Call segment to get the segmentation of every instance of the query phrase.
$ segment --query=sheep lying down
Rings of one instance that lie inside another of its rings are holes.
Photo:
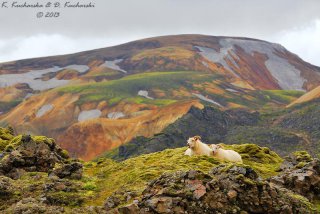
[[[223,149],[220,145],[211,144],[213,145],[208,145],[202,142],[201,143],[201,138],[200,136],[197,136],[189,138],[187,144],[189,148],[185,151],[185,155],[191,156],[196,155],[203,155],[212,156],[218,159],[233,162],[238,162],[242,163],[242,159],[239,153],[236,152],[232,150],[227,150]]]

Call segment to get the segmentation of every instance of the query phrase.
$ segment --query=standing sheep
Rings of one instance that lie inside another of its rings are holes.
[[[232,150],[227,150],[223,149],[220,145],[212,144],[210,146],[213,156],[221,160],[224,160],[232,162],[237,162],[242,163],[242,159],[239,153],[236,152]]]
[[[195,136],[188,139],[187,144],[189,148],[185,151],[185,155],[191,156],[194,155],[203,155],[212,156],[212,151],[210,147],[208,145],[201,142],[201,137],[199,136]]]

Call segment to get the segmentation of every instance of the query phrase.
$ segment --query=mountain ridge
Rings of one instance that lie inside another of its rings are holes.
[[[185,114],[192,107],[215,106],[223,110],[238,108],[245,108],[249,110],[271,111],[288,105],[304,93],[320,85],[320,68],[306,62],[280,45],[255,39],[234,37],[221,37],[198,35],[176,35],[149,38],[111,47],[67,55],[19,61],[0,64],[0,98],[0,124],[5,125],[10,124],[19,132],[45,135],[59,139],[63,146],[76,156],[87,154],[81,158],[90,159],[108,150],[127,143],[136,136],[150,137],[159,132]],[[141,124],[138,129],[122,127],[124,119],[129,124]],[[95,152],[86,150],[91,145],[99,145],[103,147]],[[106,126],[112,122],[118,131],[107,131]],[[75,133],[83,133],[81,140],[76,138]],[[83,149],[73,151],[75,144]],[[98,137],[101,142],[95,142],[92,136]],[[100,127],[100,132],[94,132],[95,127]]]

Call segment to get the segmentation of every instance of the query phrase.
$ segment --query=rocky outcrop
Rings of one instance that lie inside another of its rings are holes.
[[[307,153],[303,152],[297,152],[288,157],[281,167],[283,171],[278,175],[271,178],[270,179],[271,182],[283,187],[287,188],[297,193],[306,197],[311,200],[319,197],[320,191],[320,159],[312,159]]]
[[[11,178],[16,179],[20,178],[25,172],[51,172],[53,169],[53,173],[62,178],[67,177],[80,179],[82,175],[82,164],[77,162],[69,163],[68,153],[60,148],[53,139],[45,137],[37,136],[33,137],[29,135],[18,135],[20,136],[12,137],[4,142],[3,145],[4,149],[1,151],[0,149],[0,176],[6,176]],[[54,169],[56,164],[60,164],[60,168]]]
[[[77,180],[81,179],[82,175],[82,170],[83,166],[81,163],[77,162],[72,162],[74,163],[69,163],[60,165],[54,168],[50,175],[55,175],[60,178],[64,178],[77,179]]]
[[[1,198],[6,198],[10,197],[13,193],[14,191],[14,187],[12,185],[11,180],[10,182],[11,179],[7,177],[1,176],[0,177],[0,198],[3,199]]]
[[[50,214],[57,214],[66,213],[63,211],[65,211],[63,207],[53,206],[50,207],[43,203],[39,200],[30,197],[21,200],[8,209],[7,211],[11,213],[18,214],[25,214],[29,213],[36,214],[41,214],[45,213]]]
[[[113,212],[118,213],[183,213],[257,213],[314,213],[309,202],[300,195],[294,193],[287,189],[280,187],[262,179],[258,175],[252,168],[234,165],[228,166],[222,165],[212,169],[209,175],[193,170],[185,172],[178,172],[171,174],[164,174],[159,178],[151,182],[143,192],[141,201],[125,206]]]
[[[110,211],[115,208],[122,204],[124,204],[128,203],[134,199],[134,198],[139,195],[135,192],[131,191],[119,191],[115,192],[110,196],[106,199],[104,206],[104,207],[106,211]],[[138,200],[134,200],[135,204],[137,201]]]

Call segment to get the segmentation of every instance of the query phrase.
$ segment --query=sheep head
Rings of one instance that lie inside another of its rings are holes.
[[[211,146],[210,144],[211,151],[212,149],[213,154],[217,152],[221,147],[222,149],[221,145],[213,144]]]
[[[196,136],[189,138],[187,142],[187,146],[192,149],[195,147],[198,140],[201,140],[201,137],[199,136]]]

